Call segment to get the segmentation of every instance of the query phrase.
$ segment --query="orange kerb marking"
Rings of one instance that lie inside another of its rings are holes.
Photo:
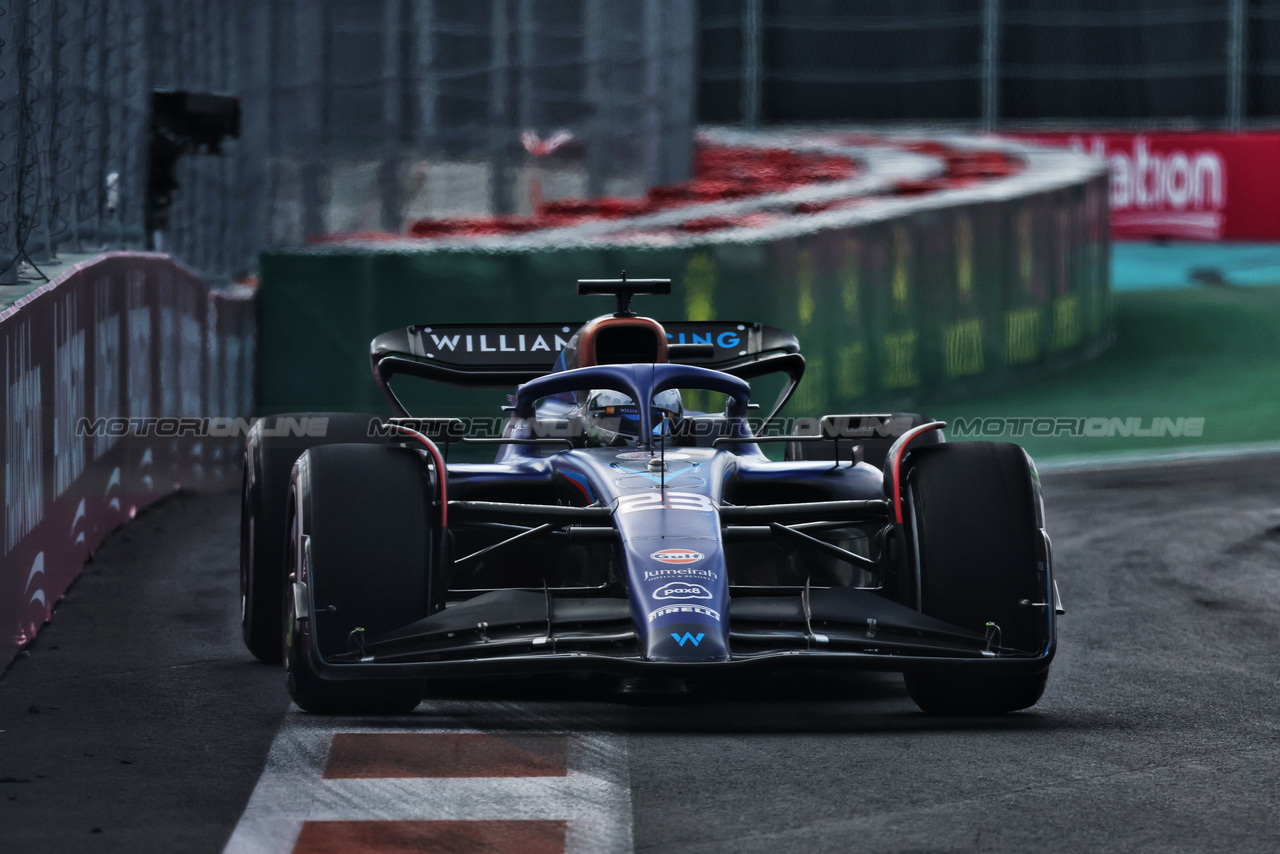
[[[304,823],[292,854],[456,854],[564,854],[566,823],[562,821],[544,820],[450,821],[311,821]]]
[[[423,733],[339,733],[334,735],[324,775],[326,779],[383,778],[561,777],[567,776],[566,759],[567,735],[514,735]]]

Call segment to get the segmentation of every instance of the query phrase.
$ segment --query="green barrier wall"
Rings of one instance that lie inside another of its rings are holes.
[[[756,242],[700,242],[660,248],[612,246],[507,252],[392,248],[349,244],[269,253],[262,257],[259,313],[258,403],[263,413],[302,409],[387,410],[370,377],[367,344],[376,333],[417,322],[581,321],[612,310],[610,300],[575,296],[576,278],[629,276],[673,278],[671,297],[638,297],[638,310],[660,320],[753,320],[788,329],[799,335],[810,370],[788,409],[794,415],[871,410],[908,405],[918,396],[996,387],[1089,357],[1106,345],[1111,337],[1106,179],[1100,176],[1069,187],[1007,200],[933,206],[896,215],[868,213],[860,222]],[[406,393],[417,415],[495,415],[504,393],[423,387]]]

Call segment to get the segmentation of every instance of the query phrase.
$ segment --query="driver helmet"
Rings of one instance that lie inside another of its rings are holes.
[[[607,389],[590,391],[581,409],[585,425],[585,435],[589,443],[604,446],[622,445],[640,440],[640,426],[639,409],[630,397],[618,391]],[[679,389],[669,389],[654,396],[651,410],[653,436],[659,438],[673,435],[683,414],[683,405]]]

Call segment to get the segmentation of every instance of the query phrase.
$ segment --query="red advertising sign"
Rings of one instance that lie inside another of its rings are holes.
[[[1280,133],[1081,132],[1016,134],[1018,138],[1039,143],[1057,143],[1107,159],[1111,171],[1110,194],[1112,236],[1117,239],[1238,240],[1280,240]]]

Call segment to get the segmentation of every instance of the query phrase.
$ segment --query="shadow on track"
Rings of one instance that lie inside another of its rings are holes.
[[[391,718],[358,718],[364,724],[382,721],[393,727],[466,728],[503,731],[606,730],[637,734],[676,733],[733,734],[992,732],[1099,730],[1120,725],[1104,716],[1050,715],[1034,710],[995,716],[947,717],[926,715],[914,707],[898,674],[854,672],[805,678],[793,676],[763,680],[729,680],[693,686],[685,693],[621,693],[618,679],[605,677],[577,678],[536,677],[477,680],[442,680],[431,684],[426,702],[410,715]]]

